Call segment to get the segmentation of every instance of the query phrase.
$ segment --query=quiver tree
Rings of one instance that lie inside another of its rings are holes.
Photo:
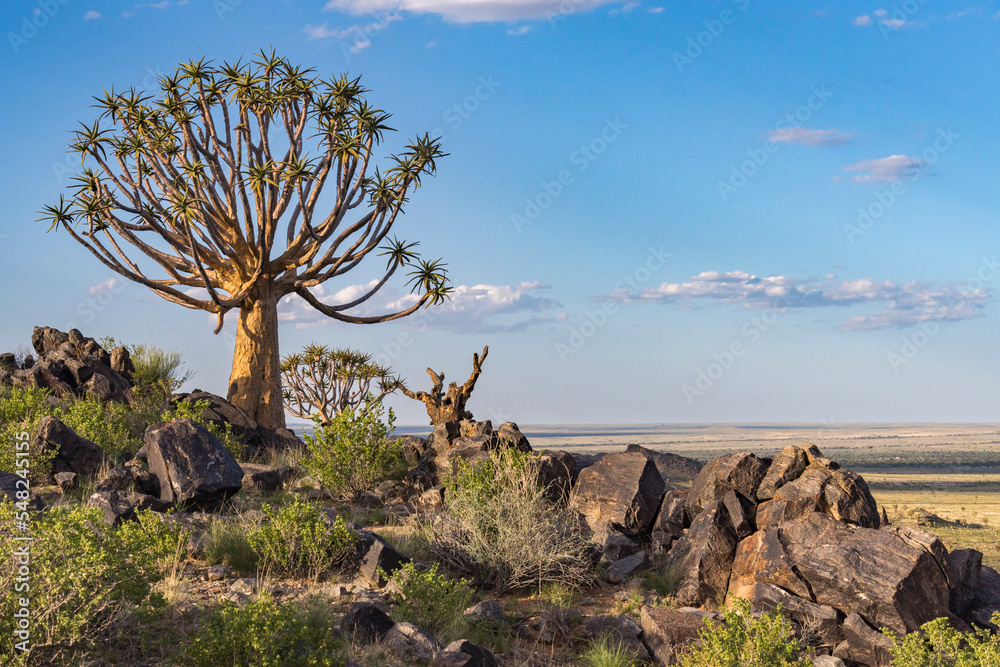
[[[423,135],[391,158],[384,173],[373,164],[390,115],[367,104],[359,78],[333,77],[325,81],[273,54],[259,53],[252,62],[214,66],[204,60],[183,64],[171,75],[161,77],[155,95],[129,90],[96,97],[99,119],[77,131],[70,148],[82,155],[83,171],[75,178],[74,195],[42,211],[51,228],[63,228],[113,272],[147,287],[170,302],[216,314],[218,334],[229,311],[239,312],[228,398],[266,427],[284,426],[280,377],[277,306],[281,298],[294,293],[324,315],[345,322],[366,324],[398,319],[446,298],[450,289],[442,260],[419,260],[412,243],[387,238],[412,189],[419,188],[422,176],[436,174],[435,160],[443,155],[439,140]],[[357,296],[341,304],[322,300],[315,288],[356,268],[371,252],[387,258],[384,271]],[[364,304],[402,267],[409,267],[409,283],[419,298],[403,311],[364,316],[348,312]]]
[[[475,352],[473,356],[473,371],[468,379],[460,388],[456,382],[451,382],[445,394],[443,387],[445,377],[444,373],[437,373],[428,367],[426,371],[432,379],[433,385],[430,392],[413,392],[401,384],[399,388],[406,396],[424,403],[432,425],[454,422],[473,418],[472,413],[466,410],[466,404],[470,397],[481,371],[482,364],[488,355],[488,346],[485,346],[481,356]]]
[[[365,410],[366,406],[376,404],[400,387],[402,382],[389,367],[373,363],[371,355],[349,349],[332,349],[324,345],[312,344],[299,353],[289,355],[282,359],[280,370],[282,378],[285,409],[294,416],[306,418],[318,417],[323,424],[329,424],[335,416],[347,410]]]

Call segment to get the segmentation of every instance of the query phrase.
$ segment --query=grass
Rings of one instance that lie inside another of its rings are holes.
[[[588,650],[580,656],[581,664],[587,667],[632,667],[639,664],[634,653],[621,641],[616,639],[609,633],[605,633],[594,640]]]
[[[259,523],[242,515],[231,517],[215,517],[210,526],[208,543],[205,550],[204,558],[210,565],[225,564],[239,574],[248,575],[256,572],[259,560],[259,556],[250,543],[248,535],[259,527]]]

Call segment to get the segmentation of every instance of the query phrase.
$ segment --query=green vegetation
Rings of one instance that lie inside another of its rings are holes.
[[[197,667],[216,667],[223,665],[246,667],[283,667],[290,665],[305,667],[338,667],[344,665],[345,644],[336,634],[334,621],[327,610],[318,605],[304,608],[290,603],[281,604],[262,594],[243,606],[228,602],[208,614],[187,650],[185,663]]]
[[[683,667],[806,667],[811,663],[803,657],[804,650],[795,638],[790,621],[780,615],[780,608],[774,613],[764,613],[755,618],[749,601],[737,597],[724,612],[724,623],[714,623],[706,619],[706,627],[699,632],[700,643],[681,656],[680,663]]]
[[[407,563],[394,574],[393,579],[400,588],[402,600],[393,614],[395,620],[409,622],[422,628],[445,642],[463,637],[470,622],[462,614],[473,602],[475,596],[467,579],[452,579],[438,571],[439,567],[436,563],[426,572],[419,571],[412,563]]]
[[[593,579],[590,541],[581,533],[578,517],[574,509],[550,501],[539,484],[537,465],[523,455],[508,449],[493,451],[489,464],[459,467],[449,483],[446,510],[436,522],[427,526],[433,552],[447,563],[501,591],[530,586],[538,589],[550,582],[560,582],[577,588],[588,583]]]
[[[154,591],[153,585],[163,579],[184,537],[149,511],[139,512],[139,520],[116,527],[105,526],[98,509],[56,507],[32,517],[30,608],[32,622],[30,664],[78,664],[76,657],[103,643],[133,632],[142,618],[159,613],[165,606],[164,596]],[[14,653],[14,615],[20,596],[15,587],[18,568],[14,550],[22,544],[3,539],[0,543],[0,653],[8,657]],[[3,501],[0,505],[0,533],[14,534],[19,513],[13,505]]]
[[[894,641],[891,651],[893,667],[994,667],[1000,664],[1000,636],[985,629],[978,629],[971,633],[962,633],[952,627],[947,618],[938,618],[921,626],[921,632],[907,634],[902,638],[890,632],[885,633]],[[1000,625],[1000,611],[993,616],[992,622]]]
[[[183,385],[194,377],[195,373],[189,370],[183,372],[181,354],[177,352],[168,352],[154,345],[144,344],[137,344],[129,346],[132,363],[134,367],[133,379],[136,386],[153,386],[162,387],[166,393],[174,393]]]
[[[282,507],[276,511],[266,504],[262,507],[266,519],[263,525],[248,535],[248,542],[260,558],[264,571],[272,570],[281,573],[306,575],[315,579],[345,556],[356,537],[348,528],[343,518],[339,516],[328,526],[321,511],[314,505],[297,501]]]
[[[186,418],[191,419],[205,428],[216,437],[235,458],[239,459],[244,457],[246,446],[242,439],[235,435],[231,424],[227,423],[222,427],[204,417],[204,410],[212,405],[207,399],[194,402],[186,401],[178,401],[160,415],[160,421],[167,421]]]
[[[249,538],[250,533],[257,529],[260,525],[238,516],[239,517],[215,517],[210,526],[204,557],[209,565],[225,564],[239,574],[248,575],[256,572],[260,557],[251,544]]]
[[[639,664],[637,657],[622,641],[618,640],[610,633],[603,633],[593,641],[587,650],[580,656],[581,664],[587,667],[632,667]]]
[[[369,396],[362,411],[348,409],[334,417],[330,424],[325,425],[317,418],[314,435],[305,437],[310,455],[304,462],[305,466],[331,493],[356,497],[375,488],[378,483],[390,475],[401,459],[397,443],[388,439],[395,421],[395,415],[390,408],[387,418],[383,420],[384,406]]]

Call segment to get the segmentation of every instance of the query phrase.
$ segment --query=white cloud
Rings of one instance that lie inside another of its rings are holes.
[[[983,287],[973,289],[967,285],[955,284],[936,285],[914,281],[903,284],[867,279],[837,281],[831,273],[823,279],[800,279],[784,276],[760,277],[739,271],[728,272],[708,271],[699,274],[682,283],[664,283],[658,287],[635,292],[624,289],[593,298],[597,301],[642,302],[690,306],[699,301],[735,304],[754,309],[795,309],[876,304],[882,307],[875,312],[852,316],[840,325],[841,330],[863,330],[906,327],[929,321],[950,321],[983,317],[982,312],[991,293]]]
[[[542,294],[548,287],[538,282],[526,282],[515,285],[456,285],[449,301],[419,311],[403,321],[416,323],[420,326],[463,333],[517,331],[561,321],[565,316],[558,302]],[[361,307],[349,310],[350,314],[368,316],[391,313],[408,308],[419,299],[415,295],[405,294],[387,285]],[[299,328],[319,326],[333,321],[310,306],[297,296],[290,295],[283,298],[279,308],[279,321],[292,324]],[[313,290],[319,300],[328,305],[348,302],[357,298],[375,285],[374,281],[366,285],[348,286],[334,294],[326,295],[321,285]]]
[[[658,6],[657,7],[653,7],[647,10],[649,12],[647,13],[657,14],[662,13],[665,9],[664,7]]]
[[[855,18],[854,23],[855,26],[868,26],[872,24],[871,17],[867,15],[863,15]]]
[[[85,12],[84,19],[86,21],[94,20],[100,18],[102,16],[99,12],[92,10]]]
[[[615,15],[621,13],[625,14],[630,13],[639,7],[641,3],[634,1],[630,1],[625,3],[622,7],[610,10],[609,13],[611,15]]]
[[[92,296],[98,295],[108,291],[112,291],[116,292],[122,289],[117,287],[119,283],[119,277],[112,277],[104,281],[88,288],[88,294]]]
[[[884,9],[874,10],[873,14],[878,17],[884,17],[888,14],[887,10]]]
[[[770,141],[788,143],[799,143],[809,146],[839,146],[851,142],[854,132],[844,132],[833,129],[824,130],[818,129],[809,129],[801,127],[791,127],[773,131],[769,135]]]
[[[893,155],[888,157],[864,161],[843,167],[842,171],[856,171],[864,173],[849,177],[835,177],[835,180],[859,182],[893,182],[912,179],[918,177],[921,171],[929,166],[927,162],[920,159],[903,155]]]
[[[319,26],[308,25],[303,29],[310,40],[333,38],[338,41],[350,43],[349,52],[355,55],[370,46],[372,37],[389,27],[391,23],[402,19],[401,15],[397,13],[386,15],[374,22],[366,24],[357,24],[341,30],[328,28],[325,22]]]
[[[452,22],[461,23],[501,21],[512,22],[530,19],[541,19],[566,13],[566,0],[330,0],[324,7],[328,10],[344,11],[352,14],[361,15],[383,12],[405,11],[422,14],[437,14]],[[571,13],[585,13],[615,0],[573,0]]]
[[[880,22],[884,25],[891,28],[898,29],[908,25],[913,25],[915,22],[910,22],[903,19],[884,19]]]
[[[507,35],[520,36],[525,34],[531,30],[531,26],[525,25],[519,27],[510,29],[507,31]]]

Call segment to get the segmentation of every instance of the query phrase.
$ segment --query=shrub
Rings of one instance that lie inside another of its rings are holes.
[[[89,397],[81,397],[67,402],[53,414],[80,436],[92,441],[100,447],[108,458],[115,460],[122,456],[131,456],[143,445],[142,434],[131,421],[129,408],[117,402],[105,402]]]
[[[325,425],[317,418],[314,436],[305,436],[310,456],[304,463],[308,471],[320,480],[327,489],[336,494],[357,496],[372,489],[390,474],[400,458],[399,448],[395,441],[389,441],[388,436],[393,429],[395,417],[391,409],[383,422],[384,406],[369,397],[364,410],[359,412],[349,409],[335,416],[329,424]]]
[[[55,507],[32,516],[30,534],[34,539],[31,546],[30,612],[32,621],[30,662],[39,661],[43,664],[78,664],[73,657],[133,626],[136,617],[164,608],[164,599],[152,590],[173,558],[183,535],[148,511],[139,512],[139,520],[114,527],[105,526],[99,509]],[[15,591],[14,583],[18,574],[14,549],[24,543],[0,539],[0,654],[13,655],[13,615],[24,592]],[[0,534],[14,534],[18,511],[8,502],[0,504]]]
[[[547,582],[559,582],[576,587],[592,582],[592,545],[582,533],[576,510],[549,501],[538,483],[538,471],[535,462],[509,449],[492,452],[490,464],[461,468],[451,479],[445,511],[427,526],[433,552],[458,571],[469,574],[502,591],[532,585],[539,589]]]
[[[343,642],[337,638],[333,623],[322,615],[313,613],[304,613],[293,604],[280,604],[262,594],[242,607],[228,601],[207,616],[186,652],[185,663],[197,667],[216,667],[220,665],[247,667],[281,667],[292,665],[304,667],[321,666],[342,666],[347,662],[337,654],[345,652]]]
[[[15,445],[18,434],[27,433],[33,437],[42,418],[53,411],[52,407],[45,402],[49,392],[43,390],[33,389],[23,390],[15,388],[0,389],[0,471],[13,472],[16,468]],[[38,481],[37,476],[48,467],[56,452],[34,447],[31,453],[31,463],[32,481]]]
[[[440,635],[448,639],[456,639],[469,624],[462,613],[473,603],[474,593],[470,587],[470,583],[467,579],[454,580],[438,572],[439,564],[435,563],[429,571],[421,572],[411,563],[405,563],[393,576],[400,589],[402,600],[394,611],[395,618],[418,626],[436,636]]]
[[[962,633],[952,627],[947,618],[938,618],[921,626],[921,632],[916,632],[900,637],[888,631],[884,631],[893,641],[891,652],[893,667],[993,667],[1000,664],[1000,636],[985,629],[978,629],[973,633]],[[993,614],[992,622],[1000,625],[1000,612]]]
[[[249,543],[259,556],[263,567],[290,574],[305,574],[316,579],[333,564],[343,558],[356,538],[342,517],[338,517],[328,526],[320,510],[314,505],[297,501],[282,507],[276,512],[266,503],[262,508],[266,518],[265,523],[248,536]]]
[[[215,517],[212,522],[209,531],[209,540],[205,550],[205,559],[210,565],[225,564],[240,574],[249,575],[256,571],[259,560],[259,556],[250,543],[249,535],[256,527],[249,522],[239,517],[233,518]]]
[[[580,656],[583,665],[587,667],[632,667],[638,664],[637,657],[620,639],[616,639],[611,633],[603,633],[594,640],[587,651]]]
[[[188,381],[194,377],[195,373],[189,370],[182,372],[181,354],[176,352],[168,352],[157,346],[148,344],[138,344],[128,346],[134,368],[133,379],[137,386],[160,386],[168,393],[173,393]]]
[[[232,425],[228,422],[222,427],[206,418],[203,412],[212,404],[207,400],[201,400],[193,403],[189,401],[178,401],[171,407],[163,412],[160,417],[160,421],[167,421],[187,418],[202,426],[215,436],[236,459],[242,458],[245,453],[246,447],[244,441],[233,432]]]
[[[646,584],[661,597],[665,597],[674,593],[678,587],[682,579],[681,574],[675,565],[669,563],[657,569],[653,569],[645,571],[641,575]]]
[[[681,667],[806,667],[811,663],[800,657],[804,651],[795,638],[790,621],[780,615],[780,606],[775,613],[764,613],[755,619],[749,600],[736,598],[724,613],[724,622],[713,625],[711,621],[705,620],[706,628],[699,632],[700,644],[680,656]]]

